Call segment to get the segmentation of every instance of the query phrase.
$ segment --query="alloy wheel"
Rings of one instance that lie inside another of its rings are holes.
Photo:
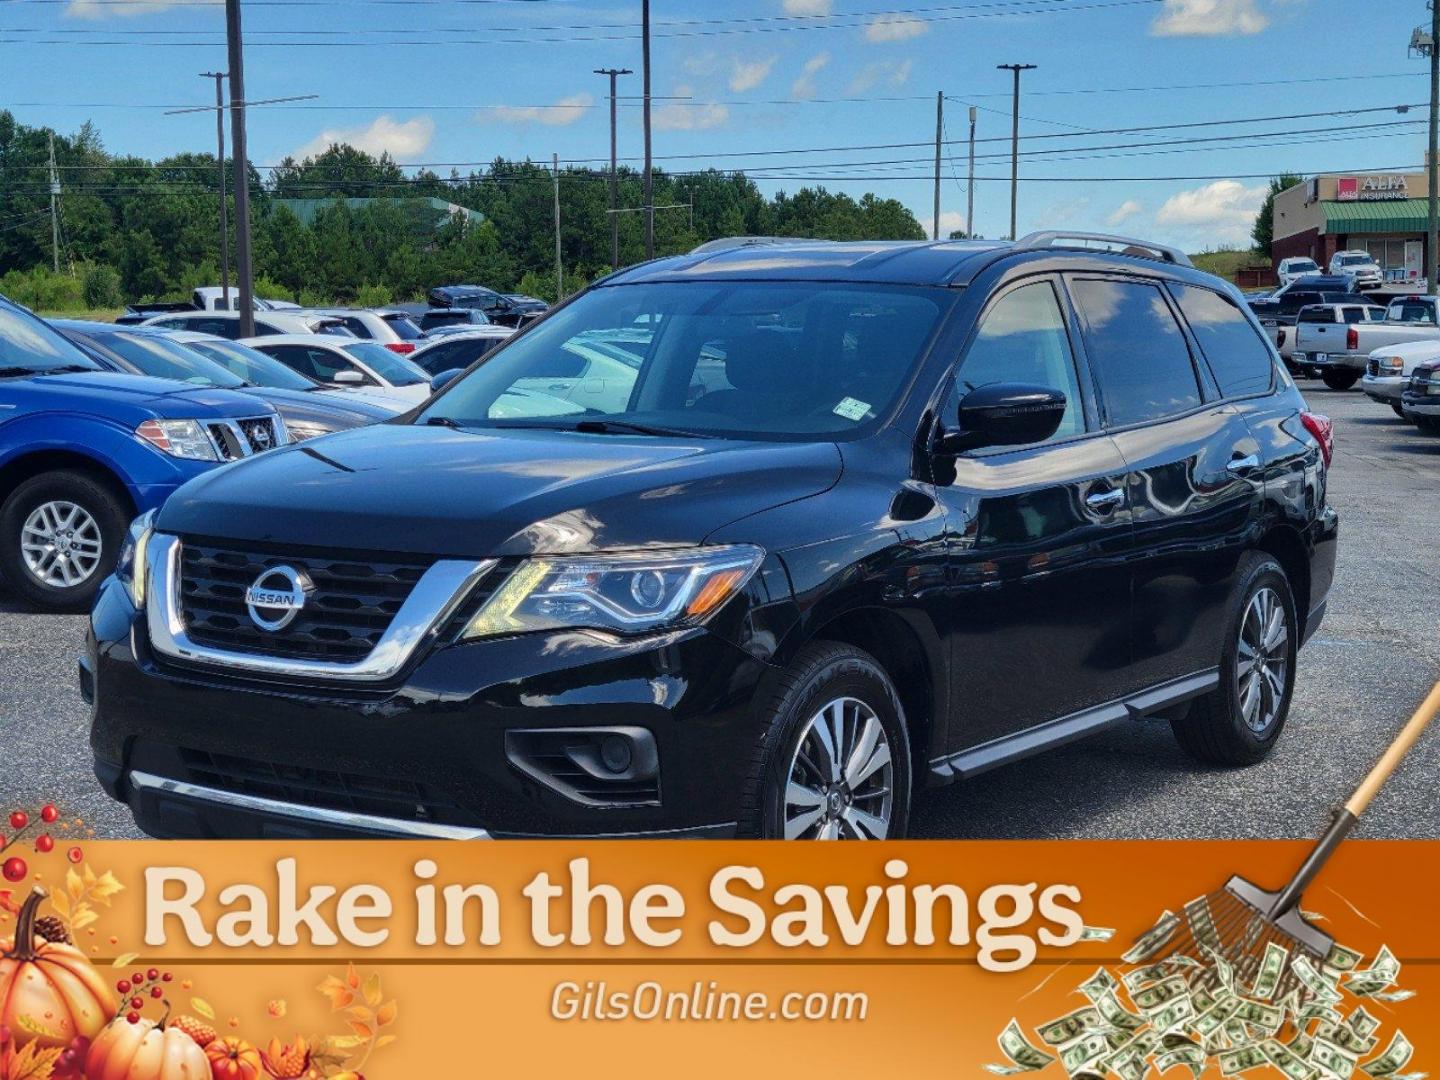
[[[26,567],[41,584],[56,588],[70,588],[83,584],[93,576],[101,563],[103,542],[98,522],[86,509],[73,502],[58,500],[44,503],[31,512],[22,526],[21,548]]]
[[[869,705],[853,697],[832,699],[812,715],[801,730],[790,765],[784,797],[784,835],[786,839],[885,839],[890,831],[893,809],[895,768],[890,743],[881,719]]]
[[[1289,625],[1285,606],[1279,594],[1272,587],[1264,586],[1252,596],[1241,622],[1238,644],[1236,675],[1240,706],[1244,722],[1255,734],[1263,734],[1272,726],[1282,710],[1288,678],[1289,656]]]

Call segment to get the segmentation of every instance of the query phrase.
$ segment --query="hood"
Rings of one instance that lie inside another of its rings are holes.
[[[1399,357],[1407,368],[1413,365],[1440,358],[1440,338],[1387,345],[1373,350],[1369,355],[1376,358]]]
[[[237,391],[196,387],[172,380],[103,371],[38,376],[0,381],[0,393],[7,401],[23,404],[28,396],[32,405],[49,409],[113,415],[117,409],[127,408],[156,417],[179,419],[254,416],[272,412],[269,406]]]
[[[157,527],[168,533],[299,547],[345,548],[451,557],[479,557],[610,550],[698,544],[712,532],[743,517],[828,490],[841,476],[841,456],[832,443],[753,443],[722,440],[689,440],[528,430],[470,432],[434,427],[380,425],[332,435],[320,442],[273,451],[201,477],[182,488],[165,505]]]
[[[392,411],[359,399],[346,403],[336,400],[321,392],[264,387],[251,387],[240,391],[253,398],[257,398],[272,405],[285,421],[321,424],[335,430],[343,430],[390,418],[396,414]]]

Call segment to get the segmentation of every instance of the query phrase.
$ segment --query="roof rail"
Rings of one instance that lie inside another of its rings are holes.
[[[833,241],[814,238],[763,236],[733,236],[714,239],[699,245],[691,250],[690,254],[704,254],[755,246],[786,244],[827,244]]]
[[[1149,241],[1112,234],[1067,230],[1063,231],[1037,231],[1020,238],[1016,243],[1016,247],[1033,249],[1063,247],[1093,250],[1097,248],[1134,256],[1156,259],[1187,267],[1193,266],[1189,257],[1179,249]]]

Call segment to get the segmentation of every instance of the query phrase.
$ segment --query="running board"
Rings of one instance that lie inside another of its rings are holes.
[[[1209,693],[1219,685],[1219,668],[1213,668],[1145,690],[1117,701],[1062,717],[957,753],[930,763],[931,778],[942,784],[972,777],[996,767],[1079,740],[1131,719],[1140,719],[1166,708]]]

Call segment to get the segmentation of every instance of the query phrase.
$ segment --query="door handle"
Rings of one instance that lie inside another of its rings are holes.
[[[1256,454],[1233,457],[1226,467],[1229,472],[1235,475],[1245,475],[1259,468],[1261,462]]]
[[[1111,512],[1120,506],[1125,500],[1125,493],[1123,489],[1115,488],[1109,490],[1093,492],[1086,497],[1086,503],[1090,508],[1103,513]]]

